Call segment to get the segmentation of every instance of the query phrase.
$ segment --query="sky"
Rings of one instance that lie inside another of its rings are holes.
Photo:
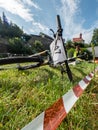
[[[98,28],[98,0],[0,0],[0,15],[2,18],[2,12],[4,12],[9,22],[11,21],[16,24],[21,28],[23,28],[23,31],[28,34],[40,35],[38,34],[41,32],[42,32],[49,35],[50,36],[52,36],[52,32],[50,31],[51,27],[56,33],[57,28],[56,19],[57,14],[58,15],[60,15],[61,22],[63,30],[63,38],[66,40],[64,41],[71,40],[75,37],[79,37],[79,35],[81,32],[86,43],[89,43],[91,40],[93,34],[93,30],[96,28]]]

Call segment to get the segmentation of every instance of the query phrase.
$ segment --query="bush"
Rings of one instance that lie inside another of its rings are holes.
[[[10,44],[9,51],[10,53],[19,54],[32,54],[32,50],[28,45],[24,44],[21,38],[16,37],[14,38],[9,39],[9,46]]]
[[[81,59],[90,60],[93,58],[92,53],[88,50],[86,48],[81,48],[81,55],[84,55]],[[68,58],[74,57],[74,52],[75,52],[75,49],[74,48],[70,48],[67,52],[68,55]],[[85,54],[85,55],[84,54]]]
[[[40,42],[42,41],[36,40],[35,41],[32,48],[33,52],[36,53],[43,51],[44,51],[44,48],[42,43]]]
[[[74,48],[70,48],[67,53],[68,53],[68,58],[69,58],[73,57],[75,49]]]
[[[82,50],[82,54],[86,54],[87,55],[82,58],[86,60],[91,60],[93,57],[91,52],[85,48],[80,49]]]

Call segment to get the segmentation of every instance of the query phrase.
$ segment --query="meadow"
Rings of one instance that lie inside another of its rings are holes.
[[[74,66],[70,65],[73,77],[73,82],[71,83],[68,78],[66,73],[62,76],[59,69],[48,67],[50,66],[44,66],[34,69],[22,71],[19,71],[16,69],[1,70],[0,73],[0,130],[19,130],[22,128],[37,116],[44,111],[49,107],[62,96],[82,79],[87,75],[94,70],[94,65],[95,64],[84,61]],[[67,116],[60,125],[57,129],[58,130],[97,130],[98,128],[98,74],[97,72],[94,78],[93,78],[91,82],[82,95],[71,110]]]

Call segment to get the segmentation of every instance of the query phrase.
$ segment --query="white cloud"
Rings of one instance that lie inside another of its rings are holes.
[[[37,3],[33,2],[33,0],[21,0],[21,1],[30,6],[32,6],[37,9],[41,10],[41,9],[38,5]]]
[[[91,27],[92,28],[86,29],[84,29],[84,32],[83,34],[84,40],[85,38],[88,43],[91,42],[92,37],[93,33],[93,31],[97,26],[98,28],[98,20],[96,21],[95,21]]]
[[[81,28],[81,26],[79,23],[78,26],[76,22],[75,24],[75,19],[76,15],[80,12],[79,7],[79,0],[61,0],[62,6],[61,10],[60,11],[61,16],[62,16],[64,21],[64,25],[65,27],[64,28],[65,32],[64,32],[67,36],[68,37],[70,38],[71,35],[78,32],[78,30],[82,29]]]
[[[83,35],[83,39],[84,37],[85,42],[87,42],[87,43],[91,41],[93,30],[95,28],[97,23],[93,23],[93,26],[91,28],[87,29],[86,30],[83,26],[83,23],[87,21],[83,18],[81,18],[80,2],[80,0],[61,0],[62,6],[61,10],[60,8],[60,13],[62,17],[62,18],[64,21],[64,36],[66,40],[69,39],[73,40],[71,39],[76,36],[78,37],[81,32]]]
[[[3,1],[5,0],[0,0],[0,7],[1,7],[13,14],[17,15],[24,19],[26,21],[32,21],[33,19],[33,15],[31,14],[30,9],[25,7],[23,2],[20,0],[11,0]]]
[[[37,9],[40,9],[41,10],[39,6],[35,3],[34,4],[33,0],[11,0],[3,1],[5,0],[0,0],[0,7],[1,7],[13,14],[20,16],[20,17],[26,21],[30,22],[31,20],[32,22],[32,26],[29,30],[30,33],[36,33],[34,34],[38,33],[37,34],[40,32],[44,32],[48,34],[48,30],[49,30],[46,26],[41,24],[41,23],[35,21],[34,17],[33,19],[33,14],[31,14],[31,11],[29,7],[32,6]]]
[[[41,24],[41,23],[33,21],[32,23],[32,27],[29,31],[32,33],[40,34],[39,33],[39,32],[43,32],[47,34],[49,33],[49,28],[44,25]]]
[[[63,7],[63,9],[64,7],[67,12],[65,13],[68,13],[72,16],[75,14],[78,8],[79,0],[61,0]]]

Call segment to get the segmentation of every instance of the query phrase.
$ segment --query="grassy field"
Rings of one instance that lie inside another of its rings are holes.
[[[22,128],[32,120],[38,115],[45,110],[50,106],[59,98],[63,95],[71,88],[75,85],[88,74],[92,71],[94,70],[94,63],[83,62],[80,64],[75,65],[77,66],[70,66],[72,73],[74,81],[71,84],[67,77],[67,74],[64,74],[63,79],[62,79],[60,71],[56,69],[45,66],[35,69],[27,70],[23,71],[19,71],[16,69],[12,69],[0,71],[0,130],[19,130]],[[97,130],[98,128],[98,73],[96,73],[96,75],[93,79],[90,84],[84,92],[83,94],[71,110],[67,116],[61,124],[57,129],[58,130]]]

